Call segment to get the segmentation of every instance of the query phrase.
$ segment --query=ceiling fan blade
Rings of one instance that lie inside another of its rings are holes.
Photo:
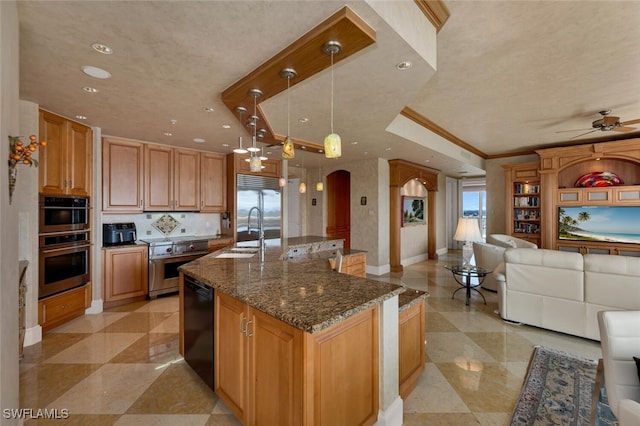
[[[623,122],[621,124],[624,126],[631,124],[635,124],[640,123],[640,118],[638,119],[636,119]]]
[[[565,130],[559,131],[554,132],[557,133],[574,132],[581,131],[590,130],[590,128],[583,128],[579,129]]]
[[[593,130],[592,130],[588,132],[578,135],[572,137],[569,139],[574,139],[580,137],[594,132],[599,130],[600,129],[595,129]]]
[[[603,122],[603,125],[607,126],[610,125],[614,125],[619,122],[620,118],[615,116],[606,116],[602,118]]]
[[[628,132],[633,131],[638,129],[634,127],[626,127],[620,126],[622,127],[615,127],[612,129],[613,131],[624,132]]]

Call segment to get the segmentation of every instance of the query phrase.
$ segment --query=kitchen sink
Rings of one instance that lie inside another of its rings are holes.
[[[253,257],[257,253],[253,252],[225,252],[215,256],[217,258],[249,258]]]

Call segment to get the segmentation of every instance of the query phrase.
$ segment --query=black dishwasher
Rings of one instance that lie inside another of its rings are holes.
[[[184,317],[184,356],[185,360],[213,391],[214,387],[214,289],[192,278],[185,275],[184,280],[184,303],[183,307]]]

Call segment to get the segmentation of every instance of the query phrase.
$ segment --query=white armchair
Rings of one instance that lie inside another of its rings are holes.
[[[487,243],[506,248],[539,248],[535,243],[532,243],[523,239],[517,238],[510,235],[502,234],[491,234],[487,236],[486,241]]]
[[[598,321],[600,332],[605,384],[610,407],[619,422],[620,426],[640,425],[640,382],[637,369],[633,357],[640,357],[640,311],[599,311],[598,316]]]
[[[493,271],[505,260],[503,256],[506,249],[496,245],[479,242],[473,242],[473,248],[475,261],[475,265]],[[485,278],[482,284],[482,288],[492,291],[497,291],[498,287],[498,282],[493,274],[489,274]]]

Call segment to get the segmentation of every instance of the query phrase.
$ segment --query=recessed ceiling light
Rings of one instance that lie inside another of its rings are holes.
[[[209,112],[210,113],[215,111],[216,110],[212,107],[204,107],[204,110],[205,112]]]
[[[86,120],[87,118],[86,116],[82,115],[76,115],[75,118],[81,120]]]
[[[272,151],[267,151],[267,155],[272,155]]]
[[[205,141],[205,139],[201,138],[193,138],[193,142],[200,143],[204,143]]]
[[[88,93],[97,93],[98,91],[98,89],[89,86],[86,86],[82,87],[82,90]]]
[[[412,64],[410,61],[403,61],[399,63],[396,66],[397,69],[402,71],[411,68]]]
[[[298,119],[299,123],[304,124],[309,122],[309,118],[305,117],[302,117]]]
[[[103,69],[97,67],[91,66],[82,66],[81,69],[85,74],[95,78],[102,79],[107,79],[111,77],[111,74],[107,71]]]
[[[93,43],[92,46],[93,49],[100,53],[107,54],[112,54],[113,50],[108,46],[104,44],[100,43]]]
[[[223,143],[222,146],[225,147],[229,147],[229,144],[227,143]]]
[[[358,141],[352,141],[351,144],[353,145],[357,145],[358,143]]]
[[[167,136],[172,136],[172,133],[169,132],[165,132],[164,135]]]
[[[232,127],[228,124],[224,124],[223,123],[222,128],[226,129],[230,129]]]
[[[171,119],[169,122],[173,125],[176,125],[177,124],[177,120],[175,119]]]
[[[389,147],[385,148],[385,151],[391,151],[391,149],[392,148]]]
[[[426,163],[429,163],[430,161],[431,160],[427,159],[423,161]]]

